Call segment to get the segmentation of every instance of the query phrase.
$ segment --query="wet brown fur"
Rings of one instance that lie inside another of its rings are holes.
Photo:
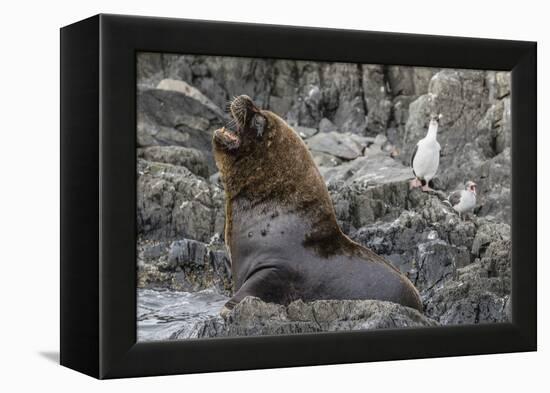
[[[318,255],[327,258],[336,254],[355,255],[391,266],[394,270],[399,271],[371,250],[354,242],[345,235],[338,226],[333,206],[325,183],[307,147],[300,137],[277,115],[269,111],[256,110],[267,119],[266,128],[261,138],[257,138],[252,132],[241,132],[241,146],[235,151],[229,151],[214,139],[213,143],[215,160],[220,172],[226,195],[225,211],[226,215],[225,240],[227,245],[231,245],[232,209],[232,202],[238,198],[241,202],[245,200],[251,207],[268,202],[276,204],[288,212],[298,213],[310,224],[312,231],[306,236],[303,245],[316,251]]]

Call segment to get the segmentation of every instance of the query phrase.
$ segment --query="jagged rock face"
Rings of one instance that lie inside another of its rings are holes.
[[[138,87],[145,89],[154,89],[164,79],[183,80],[196,88],[221,108],[225,108],[228,101],[234,96],[245,94],[250,96],[258,106],[272,110],[286,118],[290,124],[318,129],[322,119],[330,121],[339,131],[365,135],[367,128],[366,108],[363,90],[363,76],[362,65],[341,63],[325,63],[301,61],[217,57],[213,56],[181,56],[149,53],[140,55],[138,62]]]
[[[207,159],[204,153],[197,149],[178,146],[151,146],[147,147],[138,148],[137,153],[137,157],[150,162],[164,163],[187,168],[194,174],[204,178],[208,178],[211,171],[207,163]]]
[[[443,324],[464,324],[506,322],[511,320],[510,316],[511,270],[509,261],[511,260],[511,240],[493,241],[482,257],[471,264],[456,270],[453,278],[434,289],[433,293],[425,299],[425,313],[432,318],[436,319]]]
[[[197,151],[205,157],[201,159],[194,157],[195,164],[190,167],[197,171],[199,165],[208,167],[207,175],[215,172],[215,166],[211,150],[211,144],[212,132],[224,123],[223,113],[219,108],[215,109],[211,103],[207,103],[195,94],[188,95],[179,90],[165,90],[171,85],[164,85],[162,89],[150,89],[139,91],[137,99],[137,143],[140,148],[156,147],[156,157],[147,157],[153,161],[159,157],[159,147],[183,147]],[[183,154],[190,155],[189,151]]]
[[[224,194],[212,157],[210,142],[212,131],[226,122],[224,112],[227,102],[233,95],[248,94],[261,106],[273,110],[287,120],[306,143],[327,184],[340,226],[350,237],[388,259],[407,275],[420,291],[427,320],[393,306],[375,303],[323,302],[316,305],[297,304],[290,308],[249,300],[228,322],[215,318],[193,330],[192,337],[291,333],[384,327],[427,326],[431,323],[452,324],[499,322],[509,320],[511,280],[510,221],[511,159],[510,78],[507,72],[456,70],[260,59],[248,59],[152,54],[138,55],[138,114],[137,118],[138,164],[137,222],[138,228],[138,287],[193,291],[211,287],[223,295],[232,294],[230,260],[223,244]],[[409,155],[417,141],[425,135],[430,113],[443,113],[438,139],[442,147],[441,165],[433,183],[438,192],[430,194],[408,188],[412,173],[408,165]],[[462,221],[443,200],[445,195],[463,186],[467,179],[478,183],[478,201],[474,214]],[[330,309],[334,316],[321,326],[310,317]],[[343,310],[355,316],[346,322],[336,310]]]
[[[232,292],[231,274],[231,263],[228,257],[224,246],[218,239],[214,239],[208,244],[194,240],[184,239],[169,242],[147,241],[141,240],[138,245],[138,286],[142,288],[163,288],[175,290],[192,292],[214,287],[218,292],[227,296]]]
[[[412,327],[437,326],[437,322],[423,315],[416,310],[389,302],[369,300],[322,300],[306,303],[300,300],[293,302],[287,306],[283,306],[264,302],[257,298],[247,297],[236,306],[224,321],[220,316],[197,324],[194,329],[186,329],[173,335],[171,339],[190,338],[200,338],[271,335],[303,333],[308,333]]]
[[[393,262],[401,271],[407,275],[419,290],[425,306],[425,314],[444,324],[491,322],[508,320],[505,309],[510,294],[511,274],[510,228],[507,224],[474,218],[470,221],[460,221],[447,205],[431,197],[423,207],[417,207],[415,211],[405,211],[397,220],[379,225],[375,224],[363,227],[352,234],[352,238]]]
[[[223,191],[206,180],[195,175],[191,171],[184,167],[138,159],[137,210],[137,224],[138,234],[145,239],[152,240],[165,240],[187,238],[207,242],[214,234],[223,232]]]

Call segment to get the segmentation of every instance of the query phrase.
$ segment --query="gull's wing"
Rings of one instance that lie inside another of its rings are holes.
[[[412,154],[410,161],[410,165],[413,170],[413,173],[416,177],[416,173],[414,171],[413,162],[418,150],[418,144],[417,144]]]
[[[453,207],[457,205],[460,201],[462,195],[462,191],[453,191],[455,192],[451,193],[448,199],[450,203]]]

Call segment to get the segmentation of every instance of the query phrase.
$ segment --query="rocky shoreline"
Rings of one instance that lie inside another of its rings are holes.
[[[224,195],[212,158],[210,141],[213,130],[225,123],[224,105],[232,95],[248,94],[262,105],[282,115],[305,141],[329,187],[340,226],[351,238],[384,256],[406,274],[421,292],[425,315],[415,315],[407,308],[383,302],[322,301],[285,307],[266,304],[256,299],[247,300],[227,321],[215,317],[193,330],[196,337],[267,334],[376,328],[502,322],[510,319],[511,266],[510,197],[511,180],[509,74],[498,72],[343,64],[151,54],[140,54],[138,61],[138,196],[137,200],[138,246],[138,287],[195,292],[209,287],[226,296],[232,294],[230,264],[223,242]],[[408,182],[413,177],[407,161],[416,141],[424,135],[430,111],[443,113],[439,141],[442,147],[441,163],[432,194],[409,189]],[[470,179],[477,182],[480,194],[474,216],[462,221],[442,199]],[[329,309],[333,315],[320,324],[310,318]],[[346,322],[336,310],[345,310],[355,317]]]
[[[170,339],[201,338],[233,337],[325,332],[348,331],[371,329],[405,328],[412,327],[431,327],[440,325],[436,321],[426,317],[416,310],[390,302],[367,300],[320,300],[307,303],[300,300],[292,302],[287,307],[271,303],[266,303],[257,298],[247,296],[231,313],[225,320],[219,316],[214,317],[196,324],[193,329],[184,329],[173,334]]]

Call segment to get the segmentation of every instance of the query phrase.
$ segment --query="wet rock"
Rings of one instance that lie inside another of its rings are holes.
[[[214,238],[209,244],[190,239],[186,239],[170,242],[142,241],[138,242],[138,288],[170,289],[180,291],[189,291],[194,292],[210,288],[214,288],[218,293],[229,296],[232,288],[231,277],[231,264],[223,243],[218,239]]]
[[[199,266],[203,266],[206,262],[207,251],[206,244],[195,240],[185,239],[186,240],[176,241],[171,244],[168,256],[168,262],[177,265],[188,263]]]
[[[285,334],[360,330],[371,329],[399,328],[429,326],[438,326],[437,322],[426,317],[416,310],[389,302],[369,300],[320,300],[308,303],[299,300],[285,306],[264,302],[257,298],[247,297],[234,308],[225,321],[220,317],[214,317],[209,320],[198,324],[191,335],[198,338],[215,337],[272,335]],[[180,338],[177,333],[173,338]]]

